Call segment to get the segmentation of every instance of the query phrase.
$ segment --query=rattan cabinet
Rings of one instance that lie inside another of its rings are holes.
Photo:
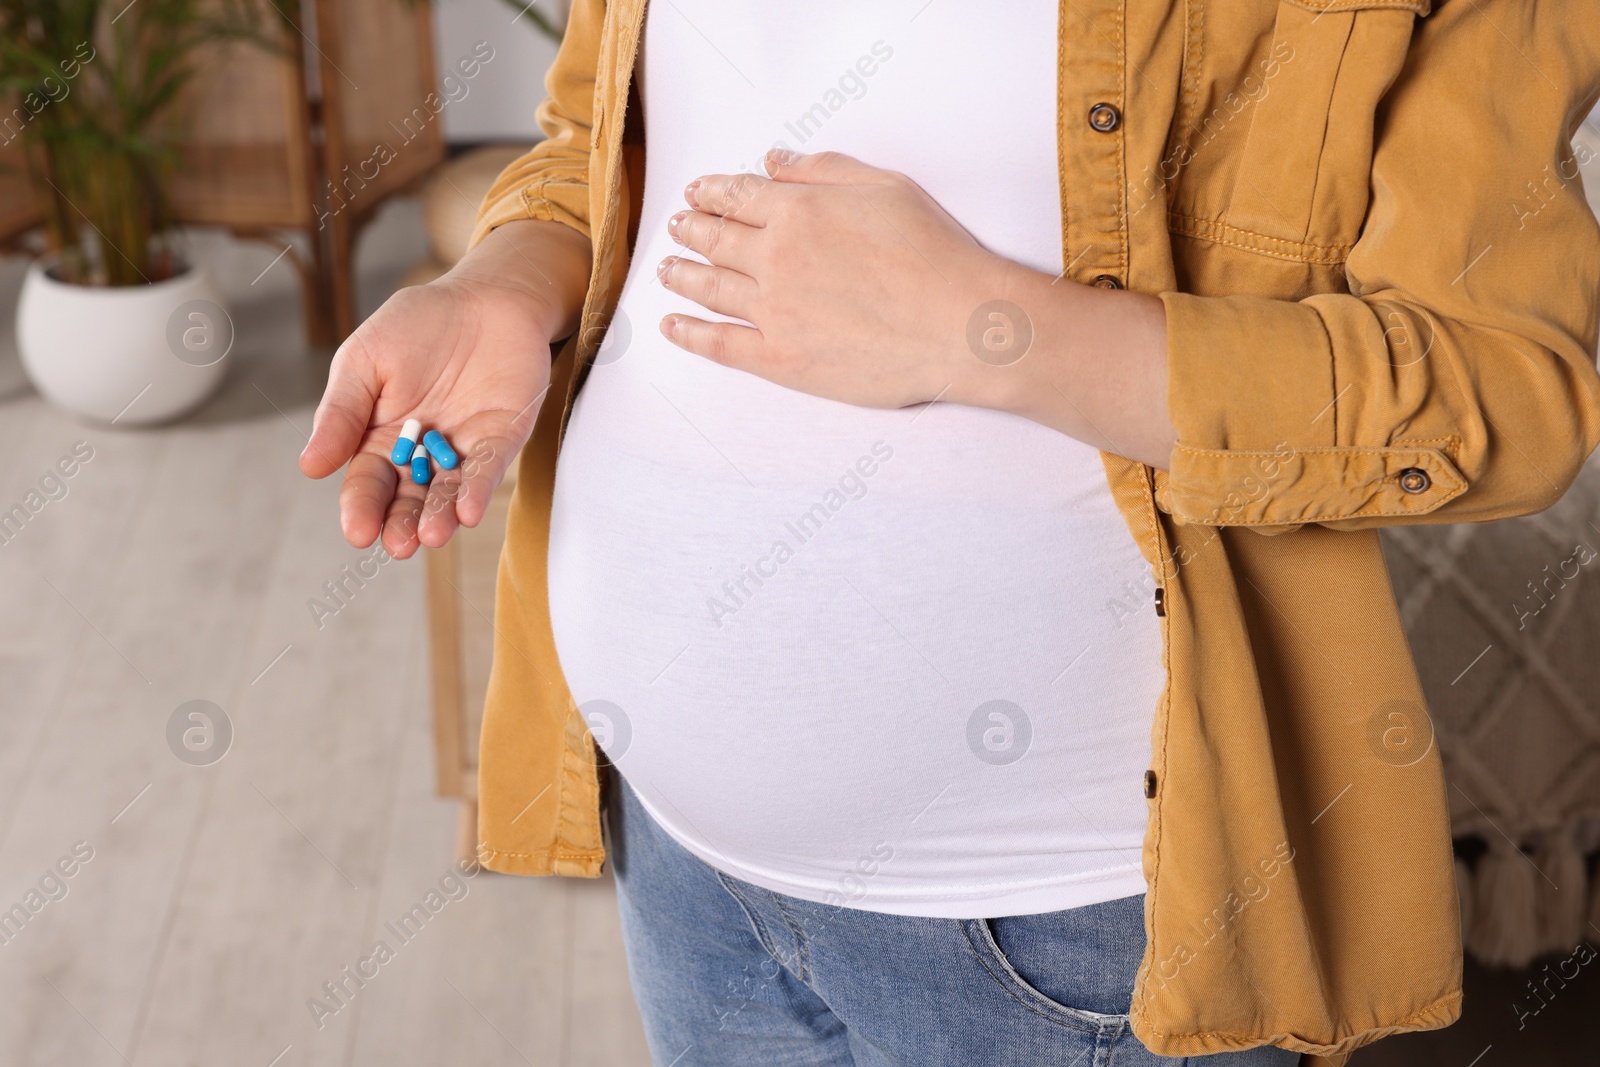
[[[285,232],[299,232],[310,255],[291,250],[304,283],[308,338],[314,344],[337,343],[356,326],[353,277],[354,244],[360,229],[387,198],[410,187],[446,156],[442,116],[446,103],[437,90],[430,5],[403,0],[322,0],[302,5],[301,39],[290,58],[240,44],[221,49],[194,87],[173,197],[181,221],[224,226],[241,236],[262,238],[286,245]]]

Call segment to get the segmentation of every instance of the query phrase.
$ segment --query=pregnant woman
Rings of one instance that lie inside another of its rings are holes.
[[[302,466],[316,477],[348,464],[342,507],[347,538],[404,557],[476,522],[513,456],[522,456],[498,590],[495,665],[482,741],[480,856],[487,867],[524,874],[615,875],[633,985],[656,1065],[1294,1064],[1304,1054],[1332,1064],[1385,1033],[1445,1026],[1460,1012],[1460,945],[1443,777],[1376,540],[1383,523],[1483,520],[1547,507],[1600,438],[1592,295],[1600,285],[1597,227],[1574,183],[1527,219],[1490,192],[1559,159],[1598,92],[1595,36],[1493,18],[1488,0],[1240,0],[1223,10],[1180,0],[752,4],[748,0],[578,1],[539,116],[548,139],[503,172],[485,203],[473,252],[438,283],[398,293],[340,349]],[[423,487],[399,478],[385,457],[409,417],[440,428],[474,459]],[[1532,56],[1542,76],[1499,89],[1455,73]]]

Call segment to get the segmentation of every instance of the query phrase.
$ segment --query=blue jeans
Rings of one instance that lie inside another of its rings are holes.
[[[955,920],[897,916],[804,901],[725,876],[684,849],[655,823],[613,767],[608,812],[611,851],[630,973],[655,1067],[1158,1067],[1294,1067],[1300,1054],[1272,1047],[1193,1058],[1155,1057],[1131,1033],[1127,1012],[1145,942],[1142,895],[1054,913],[992,919]]]

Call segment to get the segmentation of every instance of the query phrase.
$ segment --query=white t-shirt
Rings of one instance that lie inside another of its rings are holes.
[[[648,157],[639,241],[611,334],[576,401],[556,474],[549,560],[551,617],[562,670],[598,740],[666,831],[703,860],[730,875],[796,897],[900,914],[968,919],[1059,910],[1143,892],[1144,772],[1164,673],[1150,571],[1114,502],[1096,449],[1015,415],[947,403],[878,411],[813,397],[683,352],[660,336],[657,324],[670,311],[717,317],[660,287],[654,268],[678,248],[665,230],[688,182],[704,173],[754,170],[775,143],[804,152],[832,149],[909,175],[988,249],[1047,273],[1062,271],[1056,123],[1057,4],[1052,0],[1000,4],[823,2],[781,6],[737,0],[680,0],[650,6],[639,65]]]

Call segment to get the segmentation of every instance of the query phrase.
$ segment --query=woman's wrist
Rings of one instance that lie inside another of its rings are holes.
[[[965,274],[965,291],[952,305],[963,318],[951,328],[961,331],[950,346],[949,366],[941,400],[1021,414],[1031,391],[1041,384],[1034,373],[1039,367],[1041,303],[1062,299],[1061,288],[1074,283],[1052,280],[1050,276],[986,251]]]
[[[986,301],[972,300],[981,313],[968,328],[968,361],[957,360],[952,384],[943,399],[1007,412],[1046,425],[1095,447],[1165,469],[1176,437],[1167,410],[1165,310],[1159,298],[1145,294],[1093,287],[1001,260],[980,278],[977,292],[997,294]]]
[[[517,303],[519,310],[530,316],[536,331],[551,343],[576,330],[588,284],[592,251],[589,239],[573,228],[557,222],[527,219],[499,225],[469,250],[457,264],[438,281],[442,284],[462,286],[482,298],[501,293]]]

